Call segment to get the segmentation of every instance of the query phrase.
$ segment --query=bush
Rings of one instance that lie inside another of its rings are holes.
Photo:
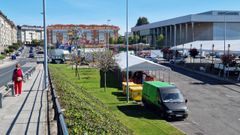
[[[228,64],[232,64],[234,62],[235,58],[235,56],[231,55],[222,55],[221,58],[222,63],[226,66]]]
[[[115,115],[112,114],[104,104],[85,90],[82,88],[76,85],[63,75],[65,74],[59,74],[58,70],[53,68],[50,68],[51,74],[52,77],[57,90],[57,92],[60,97],[60,103],[62,107],[66,110],[64,114],[69,131],[69,134],[77,134],[81,135],[86,132],[87,133],[93,135],[101,135],[110,134],[115,135],[115,134],[119,135],[123,135],[132,134],[132,132],[115,118]]]
[[[15,52],[14,51],[14,49],[10,48],[9,49],[9,53]]]
[[[9,49],[4,49],[4,53],[6,54],[10,53]]]
[[[6,57],[0,54],[0,60],[2,60]]]
[[[189,51],[191,57],[194,58],[199,54],[199,51],[195,48],[191,49]]]

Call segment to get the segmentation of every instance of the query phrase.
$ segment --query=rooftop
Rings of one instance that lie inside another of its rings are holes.
[[[88,29],[95,29],[102,28],[107,29],[105,28],[110,27],[110,28],[115,30],[119,30],[121,29],[117,26],[111,25],[97,25],[93,24],[91,25],[77,24],[53,24],[55,25],[50,25],[49,24],[48,29],[57,29],[55,28],[60,29],[65,29],[74,28],[78,27]]]
[[[132,28],[132,31],[136,31],[149,29],[159,27],[167,26],[184,23],[193,22],[224,22],[225,19],[228,22],[240,22],[240,11],[234,11],[216,10],[212,10],[214,11],[209,11],[201,13],[196,14],[192,14],[184,16],[174,18],[166,20],[156,22]]]
[[[0,16],[2,16],[12,27],[16,27],[16,26],[13,21],[11,21],[6,15],[5,16],[1,10],[0,11]]]

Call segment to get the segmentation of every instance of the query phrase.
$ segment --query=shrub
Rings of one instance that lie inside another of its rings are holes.
[[[191,57],[194,58],[199,54],[199,51],[195,48],[191,49],[189,51]]]
[[[235,56],[231,55],[222,55],[221,58],[221,60],[224,65],[231,64],[234,62]]]
[[[64,114],[69,131],[69,133],[74,135],[77,134],[81,135],[85,133],[87,133],[93,135],[103,135],[107,134],[118,135],[125,135],[132,134],[132,132],[115,118],[115,115],[112,114],[104,104],[85,90],[82,88],[73,83],[72,81],[68,80],[63,73],[59,74],[58,70],[53,68],[50,68],[52,78],[57,90],[57,92],[60,97],[60,103],[62,107],[66,110]]]

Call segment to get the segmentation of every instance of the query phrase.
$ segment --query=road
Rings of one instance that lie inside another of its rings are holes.
[[[188,99],[189,115],[187,119],[183,121],[179,121],[171,122],[173,125],[182,130],[186,133],[190,135],[240,135],[240,87],[233,84],[229,84],[210,78],[186,71],[181,69],[173,68],[174,72],[172,74],[172,80],[179,89],[183,92],[184,96]]]
[[[12,65],[12,64],[8,66],[3,68],[0,68],[0,87],[4,86],[5,85],[10,81],[12,80],[12,77],[13,71],[15,68],[15,64]],[[29,64],[29,63],[31,59],[27,58],[29,49],[27,47],[23,52],[21,56],[17,58],[16,62],[17,60],[17,64],[18,62],[21,66],[22,64],[22,69],[24,73],[32,67],[32,64]]]

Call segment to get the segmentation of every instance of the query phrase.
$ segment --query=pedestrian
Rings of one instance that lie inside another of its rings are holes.
[[[12,81],[14,82],[15,96],[19,96],[22,92],[22,86],[23,78],[23,74],[22,70],[20,66],[20,64],[16,64],[16,68],[13,72]]]

